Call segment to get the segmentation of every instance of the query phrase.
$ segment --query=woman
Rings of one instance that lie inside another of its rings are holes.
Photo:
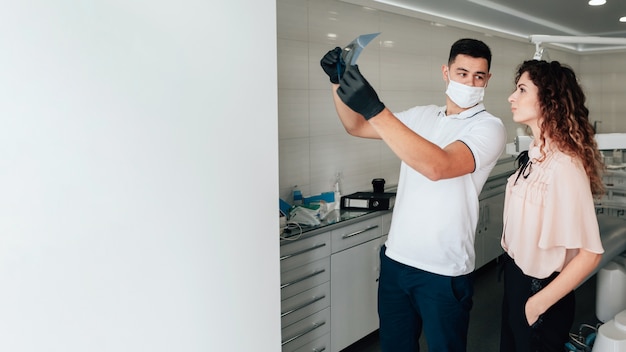
[[[509,98],[514,121],[528,126],[534,137],[528,152],[521,156],[519,169],[508,180],[506,191],[502,245],[505,251],[503,263],[504,277],[504,292],[500,352],[563,351],[574,317],[575,304],[574,289],[597,267],[603,252],[593,198],[603,194],[602,172],[603,166],[585,104],[585,96],[572,69],[557,62],[530,60],[520,64],[515,78],[516,90]]]

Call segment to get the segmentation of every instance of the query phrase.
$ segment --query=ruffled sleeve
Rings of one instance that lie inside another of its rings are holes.
[[[545,194],[544,205],[544,216],[538,244],[539,248],[546,250],[557,247],[563,247],[567,249],[576,249],[581,248],[594,253],[604,253],[600,237],[599,230],[592,193],[590,188],[589,179],[580,162],[568,156],[562,154],[560,158],[555,158],[554,163],[551,167],[554,174],[547,186],[548,190]]]

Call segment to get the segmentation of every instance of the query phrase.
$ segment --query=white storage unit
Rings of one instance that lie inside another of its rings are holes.
[[[308,346],[308,351],[321,351],[330,348],[330,231],[316,236],[283,244],[280,249],[281,277],[281,315],[282,337],[282,351],[289,352],[297,351]]]
[[[379,268],[379,252],[390,226],[391,212],[374,212],[350,221],[341,222],[327,226],[324,230],[304,234],[303,238],[291,241],[283,240],[281,244],[281,306],[282,352],[338,351],[361,339],[378,328],[377,295]]]
[[[478,269],[498,257],[503,253],[500,240],[502,235],[504,202],[506,183],[513,170],[509,169],[498,175],[491,177],[485,185],[479,197],[479,217],[475,235],[475,242],[474,244],[476,256],[475,261],[475,269]]]
[[[333,328],[331,332],[331,352],[339,351],[372,332],[378,329],[377,300],[377,295],[379,271],[379,251],[381,247],[382,226],[381,217],[378,217],[332,231],[331,280],[331,321]]]

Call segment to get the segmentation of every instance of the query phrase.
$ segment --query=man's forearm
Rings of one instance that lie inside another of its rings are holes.
[[[333,84],[332,90],[333,98],[336,110],[342,124],[347,132],[351,135],[359,137],[367,138],[380,139],[380,137],[365,118],[358,113],[350,109],[339,97],[337,93],[338,84]]]

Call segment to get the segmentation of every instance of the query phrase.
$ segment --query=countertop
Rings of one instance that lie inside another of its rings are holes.
[[[392,210],[362,210],[357,211],[353,210],[333,210],[322,220],[320,225],[312,226],[300,225],[300,227],[293,225],[281,235],[281,245],[297,239],[301,239],[317,235],[340,227],[345,226],[371,218],[376,216],[380,216],[391,212]]]

